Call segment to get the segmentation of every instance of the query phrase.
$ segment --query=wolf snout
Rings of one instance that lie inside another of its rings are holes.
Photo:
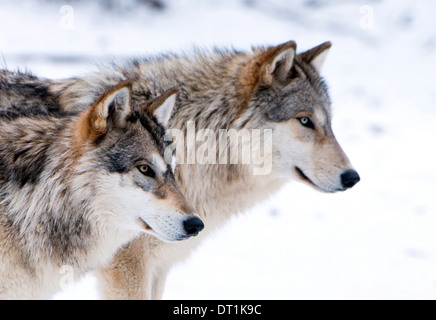
[[[187,235],[190,236],[194,236],[198,235],[198,233],[204,229],[204,224],[202,220],[198,217],[196,216],[186,219],[183,223],[183,225]]]
[[[350,170],[347,170],[341,174],[341,182],[344,189],[344,190],[352,188],[355,185],[360,181],[360,177],[358,173],[354,170],[352,169],[348,169]]]

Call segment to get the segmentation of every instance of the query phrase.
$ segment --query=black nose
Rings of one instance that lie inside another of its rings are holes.
[[[195,216],[184,221],[183,223],[185,230],[189,236],[195,236],[201,231],[204,229],[204,225],[203,221],[199,218]]]
[[[360,181],[360,177],[358,173],[354,170],[351,169],[346,171],[341,174],[341,181],[343,188],[347,189],[351,188]]]

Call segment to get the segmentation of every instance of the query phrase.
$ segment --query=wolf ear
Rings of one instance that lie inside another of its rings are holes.
[[[304,61],[310,64],[315,68],[318,73],[320,73],[323,65],[330,49],[332,44],[330,43],[332,42],[325,42],[307,51],[300,54],[299,55],[299,56]]]
[[[148,103],[143,105],[141,108],[155,118],[158,123],[159,124],[166,128],[167,127],[173,111],[175,105],[176,99],[178,92],[178,88],[171,88],[155,99]]]
[[[256,63],[261,66],[260,73],[260,85],[267,86],[272,85],[275,81],[281,83],[286,83],[290,71],[293,63],[296,51],[296,44],[293,40],[288,42],[280,45],[269,49],[258,57]]]
[[[110,129],[117,128],[121,129],[126,127],[128,117],[132,114],[131,105],[131,98],[132,86],[129,81],[124,81],[106,92],[90,107],[80,116],[76,129],[76,136],[80,137],[80,141],[95,140],[107,133]]]

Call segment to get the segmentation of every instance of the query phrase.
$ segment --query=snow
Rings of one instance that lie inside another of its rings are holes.
[[[236,217],[206,240],[190,258],[175,267],[168,276],[164,299],[436,299],[436,196],[435,144],[436,102],[434,97],[436,45],[436,24],[433,14],[436,8],[434,1],[328,1],[184,0],[170,1],[166,10],[160,11],[135,6],[131,0],[121,12],[106,12],[97,5],[84,2],[73,3],[74,17],[72,29],[66,27],[60,4],[40,2],[3,0],[0,4],[0,48],[4,65],[11,69],[28,69],[40,76],[56,78],[68,77],[93,71],[95,62],[167,51],[189,51],[193,46],[202,47],[222,46],[248,49],[253,45],[277,44],[295,39],[300,52],[328,40],[334,43],[323,72],[329,85],[334,105],[334,130],[339,141],[361,176],[362,181],[350,191],[333,195],[319,193],[299,183],[289,184],[265,203]],[[56,295],[56,299],[99,299],[96,278],[91,274],[72,287]]]

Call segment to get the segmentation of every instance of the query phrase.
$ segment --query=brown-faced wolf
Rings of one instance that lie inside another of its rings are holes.
[[[181,164],[176,171],[176,180],[188,200],[195,206],[205,223],[207,231],[188,243],[166,244],[147,234],[133,241],[117,253],[108,268],[102,269],[99,274],[105,298],[117,299],[145,299],[161,297],[167,273],[173,263],[186,257],[200,240],[213,229],[220,226],[233,215],[249,208],[271,195],[291,179],[299,180],[323,192],[343,191],[354,186],[360,179],[336,140],[331,127],[331,104],[326,85],[320,75],[320,71],[331,45],[327,42],[296,55],[296,43],[292,41],[273,47],[258,47],[249,52],[218,50],[210,52],[196,52],[190,55],[165,55],[132,61],[124,65],[116,64],[84,77],[55,81],[31,81],[30,86],[36,86],[41,95],[46,93],[62,105],[62,111],[82,110],[105,90],[122,79],[130,79],[133,85],[133,99],[136,104],[155,97],[171,87],[179,86],[180,92],[169,127],[179,129],[186,133],[187,123],[194,120],[197,130],[210,129],[216,132],[220,129],[267,129],[272,130],[272,144],[270,155],[273,169],[266,175],[253,175],[253,164]],[[49,111],[50,103],[44,107]]]
[[[89,271],[105,265],[119,248],[142,233],[147,233],[166,241],[182,240],[196,235],[202,229],[203,224],[177,187],[171,167],[164,162],[163,154],[166,144],[163,138],[166,126],[175,102],[176,89],[169,90],[152,102],[135,107],[131,106],[131,82],[124,81],[108,91],[82,112],[49,114],[42,112],[2,112],[0,116],[0,299],[47,298],[58,290],[61,284],[62,266],[70,266],[76,279]]]

